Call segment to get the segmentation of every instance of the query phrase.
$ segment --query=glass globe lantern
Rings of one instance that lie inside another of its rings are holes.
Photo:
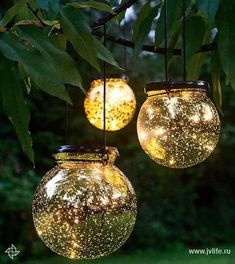
[[[123,128],[130,122],[134,115],[136,107],[136,101],[135,96],[131,88],[128,84],[128,77],[123,75],[107,75],[106,80],[106,131],[115,131],[119,130]],[[84,105],[85,111],[87,118],[92,125],[99,129],[103,129],[103,84],[104,86],[103,76],[100,76],[91,83],[91,87],[86,96],[84,101]]]
[[[97,149],[94,150],[81,148],[74,146],[62,146],[54,156],[57,162],[56,166],[46,173],[36,190],[34,197],[32,210],[34,223],[37,232],[40,237],[47,246],[56,253],[69,258],[80,259],[91,259],[106,255],[118,249],[129,237],[135,224],[137,209],[135,192],[127,177],[113,164],[118,154],[116,148],[108,147],[106,156],[109,158],[105,164],[103,162],[103,149]]]
[[[218,141],[220,129],[220,120],[216,109],[211,100],[207,97],[208,83],[203,81],[188,81],[184,82],[154,83],[147,84],[146,91],[148,97],[142,106],[139,113],[137,123],[137,132],[140,143],[143,149],[156,163],[172,168],[184,168],[193,166],[205,160],[211,153],[214,149]]]

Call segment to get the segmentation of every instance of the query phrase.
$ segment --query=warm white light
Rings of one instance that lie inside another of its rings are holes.
[[[106,130],[110,131],[114,131],[119,130],[126,126],[130,122],[134,115],[136,107],[136,101],[135,96],[131,88],[127,83],[126,79],[118,77],[113,78],[106,78]],[[103,79],[96,79],[91,83],[91,87],[86,96],[84,103],[85,112],[88,119],[91,124],[100,129],[103,129]]]
[[[204,104],[203,105],[203,109],[204,115],[203,116],[205,121],[208,121],[212,119],[213,118],[213,114],[210,107],[208,105]]]
[[[136,199],[134,190],[131,184],[127,178],[113,163],[117,154],[115,148],[108,148],[109,159],[108,164],[103,165],[101,152],[86,153],[72,152],[55,154],[57,165],[46,174],[42,179],[35,193],[33,204],[33,216],[34,224],[38,234],[45,244],[55,252],[66,257],[74,259],[91,259],[100,257],[111,253],[117,249],[125,242],[132,232],[136,217]]]
[[[151,91],[151,96],[149,96],[142,106],[138,116],[137,127],[138,137],[141,145],[145,152],[156,162],[162,165],[174,168],[186,168],[197,164],[203,161],[211,154],[217,143],[219,135],[220,125],[219,117],[215,107],[211,100],[207,96],[205,90],[201,89],[181,89],[176,90],[172,89],[169,93],[163,90]]]
[[[198,114],[194,114],[196,115],[191,116],[189,119],[196,123],[200,121],[200,118]]]
[[[160,127],[155,129],[155,133],[157,136],[164,135],[166,131],[164,128]]]

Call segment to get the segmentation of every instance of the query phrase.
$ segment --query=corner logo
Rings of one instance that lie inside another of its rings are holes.
[[[13,258],[19,254],[21,252],[19,251],[18,251],[16,247],[12,244],[5,252],[6,253],[7,253],[9,257],[13,260]]]

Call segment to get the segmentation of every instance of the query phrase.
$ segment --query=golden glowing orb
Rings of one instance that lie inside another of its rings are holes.
[[[118,154],[116,148],[107,148],[107,152],[109,156],[108,162],[104,164],[102,161],[102,150],[89,150],[72,146],[62,146],[54,156],[58,164],[44,176],[36,190],[33,203],[33,218],[35,227],[38,234],[45,244],[56,253],[72,259],[91,259],[100,257],[111,253],[117,249],[127,240],[131,233],[135,224],[137,208],[135,192],[131,184],[125,175],[113,164],[115,159]]]
[[[163,83],[153,83],[146,86],[148,97],[142,106],[140,110],[137,122],[137,130],[140,143],[144,151],[156,162],[164,166],[175,168],[184,168],[193,166],[205,160],[215,148],[218,141],[220,128],[220,120],[216,109],[212,101],[207,97],[206,92],[208,85],[205,81],[189,81],[185,82]]]
[[[136,107],[136,101],[134,93],[130,87],[127,82],[127,77],[111,75],[106,77],[106,131],[116,131],[121,129],[127,125],[130,122],[134,115]],[[99,129],[103,129],[103,102],[104,98],[103,87],[104,83],[102,77],[93,81],[84,101],[84,106],[86,115],[90,123]]]

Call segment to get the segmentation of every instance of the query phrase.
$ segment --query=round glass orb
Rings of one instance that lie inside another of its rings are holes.
[[[137,126],[138,137],[143,150],[156,162],[164,166],[172,168],[184,168],[193,166],[205,160],[211,153],[214,149],[218,141],[220,128],[220,120],[216,109],[213,103],[207,96],[206,91],[208,87],[207,83],[203,81],[188,81],[186,82],[162,83],[154,83],[147,85],[146,89],[148,97],[142,106],[138,115]]]
[[[135,192],[131,184],[127,178],[113,163],[118,153],[116,148],[107,148],[108,161],[104,164],[102,159],[103,155],[103,150],[90,150],[73,146],[62,146],[54,156],[58,164],[44,176],[36,190],[34,197],[32,210],[34,223],[37,232],[40,237],[47,246],[56,253],[72,259],[91,259],[106,255],[111,253],[117,249],[127,240],[131,233],[135,224],[137,209]]]
[[[106,131],[116,131],[121,129],[127,125],[130,122],[134,115],[136,107],[136,101],[135,96],[132,90],[128,84],[128,79],[126,76],[112,75],[108,75],[106,79]],[[103,80],[103,76],[94,80],[91,84],[90,90],[88,92],[85,98],[84,105],[86,115],[90,123],[99,129],[103,129],[103,87],[104,83]]]

